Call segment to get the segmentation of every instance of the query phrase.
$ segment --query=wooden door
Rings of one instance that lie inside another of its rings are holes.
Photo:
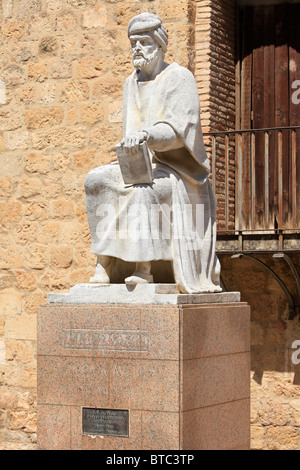
[[[244,8],[239,14],[240,88],[240,109],[238,109],[238,129],[274,129],[267,132],[255,132],[243,135],[242,171],[243,187],[242,195],[243,205],[243,215],[242,228],[248,230],[294,229],[300,225],[300,204],[296,202],[300,200],[300,131],[291,129],[290,126],[300,126],[300,105],[295,98],[297,82],[300,78],[300,35],[299,31],[300,15],[300,4],[284,4],[276,5]]]

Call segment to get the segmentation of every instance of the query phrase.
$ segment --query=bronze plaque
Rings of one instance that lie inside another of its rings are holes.
[[[83,434],[96,435],[103,435],[114,436],[129,437],[129,410],[104,409],[100,408],[82,408],[82,430]]]

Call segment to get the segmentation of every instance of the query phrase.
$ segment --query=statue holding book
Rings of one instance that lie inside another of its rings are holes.
[[[151,271],[151,261],[167,260],[172,262],[175,281],[181,293],[219,292],[220,265],[215,253],[216,233],[215,200],[208,177],[210,170],[201,130],[199,97],[195,80],[191,72],[175,63],[169,64],[164,61],[168,40],[168,34],[159,17],[149,13],[144,13],[133,18],[128,24],[128,34],[131,45],[135,70],[125,83],[123,99],[123,139],[116,149],[118,161],[92,170],[86,177],[85,184],[87,213],[92,239],[92,252],[97,255],[96,273],[90,282],[101,283],[110,283],[111,271],[117,259],[136,263],[135,273],[125,279],[126,284],[132,285],[153,282]]]

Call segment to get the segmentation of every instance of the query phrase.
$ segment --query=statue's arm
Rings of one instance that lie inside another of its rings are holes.
[[[157,110],[154,114],[157,120],[152,127],[144,129],[148,135],[147,141],[150,148],[158,152],[162,152],[176,149],[184,147],[188,148],[192,154],[194,143],[199,140],[199,129],[201,129],[200,116],[200,107],[199,96],[196,82],[192,73],[184,67],[178,66],[172,69],[172,73],[168,75],[168,79],[163,84],[160,90],[159,96],[160,100]]]
[[[184,147],[181,139],[176,133],[172,127],[166,123],[157,123],[157,124],[147,129],[144,129],[135,133],[135,134],[124,137],[121,143],[129,153],[134,153],[139,145],[144,141],[147,141],[149,148],[153,150],[158,152],[162,152]]]
[[[166,123],[158,123],[149,129],[145,129],[147,136],[147,142],[149,147],[153,150],[158,152],[162,152],[171,150],[183,147],[183,144],[181,139],[170,125]]]

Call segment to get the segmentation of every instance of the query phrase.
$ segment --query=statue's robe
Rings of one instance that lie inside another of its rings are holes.
[[[152,185],[125,185],[117,162],[94,169],[87,176],[85,182],[87,212],[92,241],[92,252],[97,255],[108,255],[129,262],[140,262],[162,260],[172,261],[175,281],[182,293],[212,292],[221,291],[219,284],[220,265],[215,253],[216,235],[216,217],[215,200],[208,177],[210,169],[204,145],[200,119],[200,103],[195,79],[191,72],[175,63],[163,70],[153,81],[139,82],[136,70],[126,81],[123,96],[123,125],[124,137],[140,130],[148,130],[163,123],[172,127],[181,143],[180,148],[172,148],[162,152],[152,152],[152,160],[154,172],[154,181]],[[153,207],[161,209],[162,217],[160,222],[154,217]],[[193,216],[187,218],[192,207]],[[137,219],[141,223],[137,227]]]

